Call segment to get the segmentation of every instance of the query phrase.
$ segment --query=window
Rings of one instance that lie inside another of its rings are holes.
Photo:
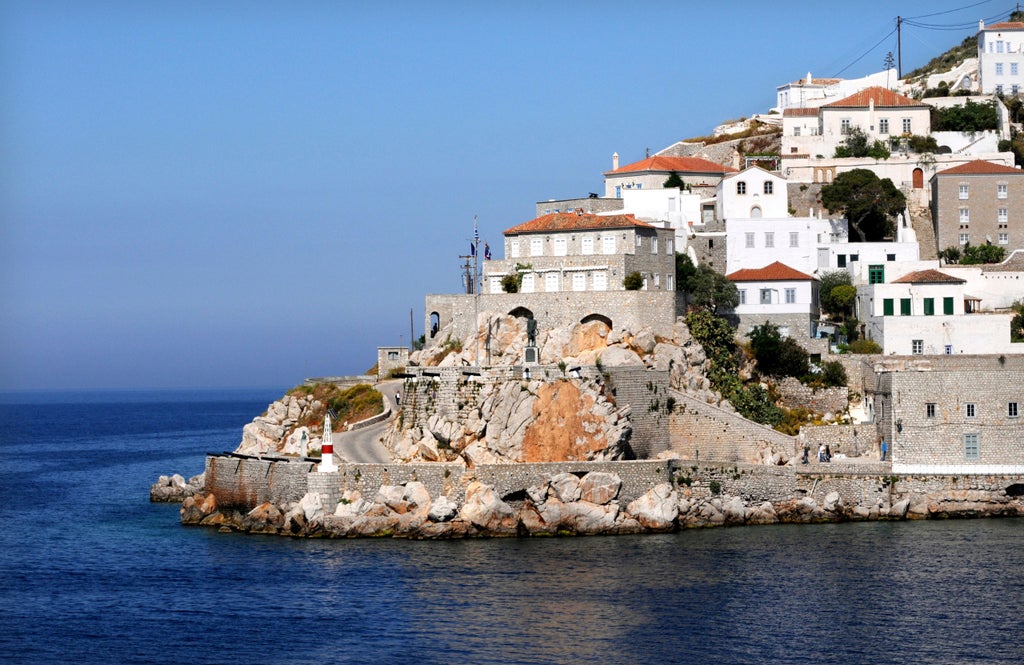
[[[785,302],[788,304],[796,304],[796,288],[785,288]]]
[[[593,236],[587,236],[583,236],[581,240],[581,254],[586,255],[594,255],[594,240]]]
[[[774,248],[774,232],[765,232],[765,248]]]
[[[912,129],[911,118],[902,118],[902,130],[904,134],[912,134]]]
[[[943,297],[943,315],[954,315],[954,301],[953,297]]]
[[[969,200],[969,185],[965,184],[959,184],[958,188],[959,196],[959,200]]]
[[[790,235],[789,242],[789,246],[794,248],[799,246],[799,232],[790,232],[789,237]]]
[[[745,232],[745,248],[754,248],[754,244],[755,232]]]
[[[620,199],[622,198],[622,189],[621,185],[617,185],[615,188],[615,198]]]
[[[665,244],[666,246],[666,254],[670,255],[670,257],[673,253],[673,239],[669,238],[670,239],[667,239]]]
[[[926,403],[926,418],[934,418],[936,414],[936,403]]]
[[[550,272],[545,275],[544,286],[545,292],[555,292],[559,291],[559,275],[555,272]]]
[[[965,459],[972,460],[980,459],[979,442],[979,435],[976,433],[966,433],[963,435],[964,451]]]
[[[658,240],[656,236],[651,238],[651,254],[654,255],[658,254]]]
[[[520,255],[520,244],[518,240],[511,240],[509,254],[511,258],[518,258]]]
[[[1011,87],[1011,93],[1014,97],[1018,95],[1020,90],[1020,86],[1017,84],[1013,84]]]
[[[886,117],[879,120],[879,132],[884,135],[889,133],[889,121]]]
[[[1003,245],[1009,244],[1008,233],[998,233],[998,237],[997,240],[998,244]]]
[[[997,211],[997,219],[998,223],[1003,224],[1008,223],[1008,208],[999,208]]]
[[[1019,415],[1019,409],[1018,402],[1008,402],[1007,416],[1010,418],[1017,418]]]
[[[997,199],[1004,199],[1008,198],[1008,183],[1001,183],[997,185]]]
[[[538,237],[530,238],[530,252],[531,256],[543,256],[543,238]]]
[[[674,275],[670,273],[666,273],[666,290],[673,291],[674,289],[673,280],[674,282]]]
[[[849,258],[850,262],[855,262],[859,261],[859,254],[851,254]]]
[[[654,284],[655,288],[660,288],[660,273],[655,273],[654,276]]]
[[[535,292],[536,288],[535,283],[535,275],[531,272],[523,275],[522,285],[521,289],[523,293],[531,293]]]
[[[959,210],[959,221],[961,225],[968,225],[970,221],[970,209],[962,206]]]
[[[572,278],[572,283],[573,291],[586,291],[586,274],[582,272],[574,272]]]
[[[760,289],[760,304],[771,304],[772,300],[771,299],[771,289]]]
[[[1010,75],[1013,76],[1017,76],[1019,73],[1019,67],[1017,62],[1014,62],[1010,63]]]
[[[849,118],[841,119],[841,123],[840,130],[842,135],[847,135],[851,133],[851,122]]]
[[[923,340],[912,340],[912,355],[923,355]]]
[[[895,262],[896,260],[896,254],[892,253],[893,254],[887,254],[885,259],[889,262]]]
[[[894,315],[894,300],[891,298],[885,298],[883,301],[883,316],[890,316]]]
[[[996,49],[996,53],[1003,53],[1004,51],[1004,42],[1000,40],[995,41]]]
[[[801,135],[801,129],[799,126],[795,126],[797,127],[794,127],[793,136],[797,136],[797,137]]]
[[[736,192],[738,195],[742,195],[746,194],[746,183],[743,181],[738,181],[736,187]]]
[[[945,355],[952,355],[953,353],[953,346],[948,344],[947,343],[944,348]]]
[[[929,316],[934,315],[934,298],[924,298],[923,303],[923,309],[924,315]]]
[[[773,187],[774,183],[771,181],[765,181],[763,185],[763,190],[764,194],[773,194]]]
[[[746,303],[746,291],[745,289],[742,289],[738,290],[739,301],[739,305],[745,305]]]
[[[995,87],[995,94],[998,95],[1003,95],[1004,93],[1004,86],[1001,84],[997,84]]]
[[[642,237],[638,233],[635,237],[635,243],[636,247],[641,247],[642,245]]]
[[[995,63],[995,75],[1000,76],[1004,75],[1004,70],[1003,63]]]
[[[967,403],[965,408],[967,418],[972,418],[976,417],[976,404],[972,403]]]
[[[602,253],[605,255],[610,255],[615,254],[616,248],[616,242],[614,234],[607,234],[602,236]]]
[[[837,254],[837,266],[840,268],[845,268],[847,264],[847,256],[844,254]]]
[[[968,233],[959,233],[959,245],[967,245],[970,241]]]
[[[885,276],[884,278],[885,268],[884,264],[877,264],[873,265],[869,265],[868,276],[869,284],[881,284],[885,282]]]
[[[502,293],[503,291],[501,284],[501,277],[495,276],[491,276],[489,279],[489,293]],[[390,359],[390,353],[389,356]]]
[[[900,298],[900,304],[901,316],[907,316],[911,315],[911,298]]]
[[[554,256],[567,256],[567,239],[565,236],[561,236],[554,239]]]
[[[593,284],[593,290],[598,291],[607,291],[607,273],[603,271],[593,272],[592,280]]]

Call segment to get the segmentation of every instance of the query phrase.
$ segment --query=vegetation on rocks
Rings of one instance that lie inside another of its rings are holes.
[[[308,427],[312,430],[321,430],[324,417],[329,409],[335,422],[356,422],[380,413],[383,409],[383,396],[369,384],[361,384],[344,389],[333,383],[318,383],[313,385],[300,385],[287,392],[288,396],[312,396],[314,408],[307,409],[296,425]]]

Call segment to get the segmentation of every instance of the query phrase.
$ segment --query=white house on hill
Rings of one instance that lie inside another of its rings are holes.
[[[813,338],[816,333],[814,329],[819,310],[818,282],[815,278],[776,261],[761,268],[736,270],[725,276],[737,286],[740,302],[730,314],[738,318],[738,335],[742,336],[755,326],[768,321],[778,326],[783,334],[804,341]]]

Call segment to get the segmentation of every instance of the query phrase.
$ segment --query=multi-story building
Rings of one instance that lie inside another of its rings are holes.
[[[1008,95],[1016,95],[1024,89],[1024,22],[1002,22],[987,26],[981,20],[977,34],[978,42],[978,75],[980,91],[987,94]]]
[[[653,189],[662,188],[666,180],[674,173],[678,174],[684,184],[696,192],[711,192],[724,176],[738,169],[695,157],[676,157],[656,155],[622,167],[618,167],[618,154],[613,157],[613,170],[604,173],[606,197],[621,198],[623,190],[632,189]]]
[[[815,324],[819,313],[818,283],[815,278],[776,261],[760,268],[752,269],[740,269],[725,276],[736,285],[739,293],[739,303],[730,314],[737,320],[737,336],[743,337],[754,327],[767,321],[777,325],[784,336],[791,336],[803,343],[816,335]]]
[[[1024,171],[1008,166],[977,160],[936,173],[931,180],[933,222],[938,250],[966,245],[995,244],[1005,248],[1008,252],[1024,248]]]
[[[783,111],[801,108],[815,108],[873,86],[886,86],[898,79],[896,69],[878,72],[856,79],[824,78],[814,78],[809,71],[806,77],[777,87],[777,103],[776,110]]]

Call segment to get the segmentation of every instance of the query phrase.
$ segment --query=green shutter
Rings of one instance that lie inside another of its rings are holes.
[[[934,298],[924,298],[924,314],[929,316],[934,315]]]
[[[885,267],[883,263],[882,265],[869,265],[869,284],[879,284],[884,283],[884,271]]]
[[[943,311],[945,315],[954,315],[954,299],[951,297],[943,297]]]
[[[883,316],[894,316],[894,302],[892,298],[887,298],[883,300]]]
[[[900,298],[900,304],[901,316],[907,316],[911,315],[911,298]]]

